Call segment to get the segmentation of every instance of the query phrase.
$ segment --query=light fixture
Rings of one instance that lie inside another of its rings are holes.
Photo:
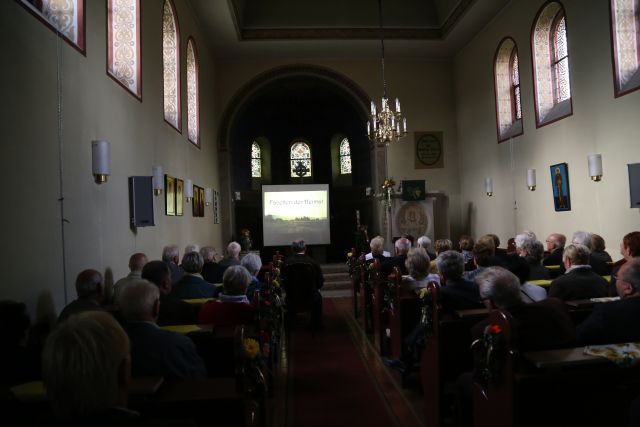
[[[492,178],[488,177],[489,178],[485,178],[485,191],[487,195],[487,196],[491,197],[493,194],[493,183]]]
[[[205,204],[206,206],[210,206],[212,202],[213,198],[213,192],[211,188],[205,188],[205,195],[204,193],[205,200]]]
[[[599,154],[588,155],[588,160],[589,174],[591,179],[595,182],[601,181],[603,173],[602,160],[602,156]]]
[[[193,184],[191,179],[186,179],[185,181],[184,192],[185,198],[187,203],[190,203],[193,197]]]
[[[534,169],[528,169],[527,172],[527,185],[529,190],[531,191],[535,191],[536,187],[536,170]]]
[[[395,99],[395,113],[390,107],[387,92],[385,73],[385,65],[382,11],[382,0],[379,0],[380,35],[381,43],[381,70],[383,85],[383,94],[380,109],[377,110],[375,102],[371,100],[371,115],[367,125],[367,131],[370,140],[380,146],[387,146],[392,142],[397,142],[407,134],[407,126],[406,119],[401,113],[400,102],[398,98]]]
[[[153,195],[158,196],[162,194],[164,185],[163,180],[163,170],[162,166],[156,165],[152,167],[152,179]]]
[[[101,184],[107,181],[107,179],[110,174],[110,142],[103,140],[94,140],[92,143],[92,171],[96,184]]]

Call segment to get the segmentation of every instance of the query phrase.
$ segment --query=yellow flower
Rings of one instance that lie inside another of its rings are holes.
[[[354,253],[350,252],[348,254],[347,252],[347,257],[350,258],[354,255],[352,254]]]
[[[250,359],[254,359],[255,358],[259,355],[260,351],[260,347],[258,342],[254,339],[250,338],[245,338],[243,341],[243,345],[245,356]]]

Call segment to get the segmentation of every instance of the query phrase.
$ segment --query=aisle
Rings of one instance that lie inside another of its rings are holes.
[[[289,425],[294,426],[365,426],[369,427],[401,425],[388,404],[376,381],[372,376],[352,338],[346,314],[337,307],[333,299],[324,298],[324,312],[325,330],[313,338],[306,325],[302,325],[292,334],[290,346]]]

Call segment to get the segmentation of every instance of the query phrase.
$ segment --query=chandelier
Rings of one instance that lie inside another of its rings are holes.
[[[379,111],[374,101],[371,101],[371,112],[370,117],[367,123],[367,132],[370,140],[380,146],[387,146],[392,142],[397,142],[407,134],[406,118],[401,113],[400,102],[398,98],[395,99],[395,111],[390,108],[385,75],[384,39],[383,34],[382,5],[382,0],[379,0],[380,35],[381,43],[381,70],[383,85],[383,95]]]

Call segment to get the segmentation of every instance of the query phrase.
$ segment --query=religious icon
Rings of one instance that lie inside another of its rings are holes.
[[[165,174],[165,209],[166,215],[171,216],[175,216],[176,212],[175,207],[176,207],[175,202],[175,198],[176,194],[175,189],[175,178]]]
[[[550,166],[551,179],[554,201],[555,211],[571,211],[570,194],[568,172],[568,167],[567,163],[561,163]]]
[[[176,177],[176,186],[175,184],[176,190],[176,208],[175,212],[176,216],[183,216],[184,198],[183,192],[184,188],[184,181],[181,179],[177,179]]]

